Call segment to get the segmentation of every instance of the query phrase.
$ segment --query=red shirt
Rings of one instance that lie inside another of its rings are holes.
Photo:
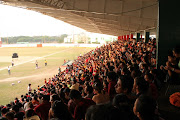
[[[82,99],[76,106],[74,112],[74,119],[77,120],[85,120],[85,117],[86,111],[91,105],[95,105],[95,102],[93,100],[86,98],[82,98]]]
[[[108,88],[108,96],[109,94],[111,101],[116,93],[115,88],[116,82],[115,81],[111,81],[110,83],[109,81]]]
[[[42,119],[40,120],[48,120],[48,117],[49,111],[51,107],[51,103],[49,102],[45,102],[47,103],[43,103],[39,105],[34,108],[35,113]]]
[[[88,59],[87,58],[85,62],[88,63]]]

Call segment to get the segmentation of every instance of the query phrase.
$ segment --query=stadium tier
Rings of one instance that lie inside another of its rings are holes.
[[[116,120],[120,119],[125,120],[133,120],[139,118],[145,120],[162,119],[163,117],[168,118],[177,118],[179,113],[178,112],[174,113],[178,108],[173,107],[173,105],[178,106],[178,103],[172,102],[180,98],[176,93],[176,97],[171,96],[171,101],[168,100],[169,95],[175,93],[180,84],[179,73],[179,66],[180,49],[176,48],[171,51],[168,56],[168,60],[165,66],[161,66],[160,68],[156,68],[156,43],[155,39],[151,39],[146,43],[140,40],[139,42],[135,42],[132,38],[131,40],[119,40],[92,50],[77,59],[73,61],[69,61],[64,64],[65,70],[58,69],[59,72],[51,78],[44,80],[44,85],[40,87],[38,86],[37,90],[31,90],[31,84],[28,85],[28,91],[25,95],[21,95],[21,98],[17,98],[9,104],[1,106],[1,115],[6,118],[11,117],[19,119],[30,119],[32,118],[46,120],[50,119],[79,120],[102,120],[108,118],[108,120]],[[168,108],[163,106],[170,106],[169,116],[166,115]]]

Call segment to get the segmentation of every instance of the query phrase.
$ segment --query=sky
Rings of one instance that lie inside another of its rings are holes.
[[[86,31],[77,27],[73,27],[73,26],[64,22],[51,17],[34,11],[28,10],[21,8],[14,7],[0,4],[0,37],[4,37],[21,36],[45,36],[43,35],[52,36],[58,36],[62,34],[71,34],[73,31],[73,29],[75,33],[79,33],[84,31]]]

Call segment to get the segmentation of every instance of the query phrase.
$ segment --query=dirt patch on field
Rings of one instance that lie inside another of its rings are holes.
[[[37,80],[41,80],[39,79],[44,80],[45,77],[47,79],[52,77],[58,73],[58,68],[51,68],[53,69],[49,69],[40,74],[30,75],[30,76],[16,77],[12,77],[0,80],[0,84],[2,82],[9,82],[22,81],[28,79]],[[62,70],[64,69],[66,68],[62,68]]]

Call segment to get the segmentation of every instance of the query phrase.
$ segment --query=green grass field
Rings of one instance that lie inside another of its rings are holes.
[[[58,67],[62,65],[64,63],[64,59],[67,60],[73,60],[77,58],[80,54],[80,53],[83,54],[95,48],[74,47],[43,47],[41,48],[0,48],[0,105],[9,103],[9,102],[14,100],[15,97],[20,97],[21,94],[25,94],[27,91],[28,84],[31,83],[32,85],[32,89],[37,89],[38,84],[39,85],[43,85],[44,83],[44,78],[48,78],[58,73]],[[12,53],[14,53],[14,52],[18,53],[19,57],[18,59],[14,59],[14,63],[18,66],[11,67],[11,75],[8,75],[7,66],[11,66],[12,57]],[[40,68],[39,69],[35,69],[35,60],[37,60]],[[47,60],[47,64],[48,64],[45,68],[44,64],[44,60],[46,59]],[[10,84],[15,83],[14,87]],[[18,81],[22,81],[19,84]]]

